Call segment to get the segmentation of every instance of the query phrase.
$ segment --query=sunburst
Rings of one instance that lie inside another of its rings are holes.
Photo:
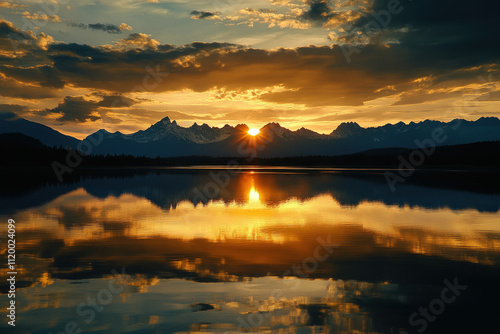
[[[248,134],[252,136],[257,136],[260,132],[260,130],[256,128],[253,128],[248,130]]]

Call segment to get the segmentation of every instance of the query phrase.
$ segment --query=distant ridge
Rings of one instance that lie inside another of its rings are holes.
[[[250,147],[243,144],[248,126],[241,124],[234,127],[226,124],[223,128],[194,124],[190,127],[182,127],[167,117],[146,129],[127,135],[116,133],[112,134],[104,130],[99,131],[104,136],[103,143],[96,148],[96,154],[120,154],[143,155],[150,157],[169,157],[198,155],[220,157],[253,155],[264,158],[321,155],[334,155],[351,154],[367,150],[397,147],[402,147],[410,149],[419,147],[415,141],[425,141],[430,139],[436,129],[440,129],[445,140],[435,145],[451,145],[500,140],[500,119],[493,117],[484,117],[475,121],[457,120],[445,122],[427,120],[419,122],[388,124],[383,126],[364,128],[355,122],[342,123],[329,134],[320,134],[305,128],[293,131],[283,127],[278,123],[269,123],[260,129],[260,134],[255,139],[257,151],[253,153]]]
[[[58,146],[75,148],[79,142],[79,140],[73,137],[65,135],[47,126],[18,117],[12,113],[0,113],[0,133],[20,133],[37,139],[47,146]]]
[[[408,149],[419,148],[418,142],[428,143],[433,137],[433,131],[440,131],[442,142],[435,142],[436,146],[465,144],[479,142],[500,140],[500,119],[493,117],[482,117],[475,121],[457,119],[449,122],[427,120],[419,122],[388,124],[382,126],[364,128],[355,122],[343,122],[329,134],[320,134],[304,127],[295,131],[290,130],[277,123],[269,123],[260,129],[261,133],[253,140],[254,148],[247,143],[250,139],[247,134],[248,126],[244,124],[233,126],[227,124],[220,128],[196,123],[189,127],[181,127],[167,116],[148,128],[131,134],[111,133],[103,128],[88,137],[102,138],[102,142],[94,147],[92,153],[106,155],[125,155],[155,157],[207,156],[218,157],[229,157],[248,156],[266,158],[323,155],[339,155],[352,154],[369,150],[399,147]],[[13,114],[0,114],[0,133],[18,132],[35,138],[48,146],[76,147],[80,140],[62,134],[47,126],[17,117]]]
[[[200,156],[155,158],[139,157],[128,155],[94,155],[82,157],[81,167],[172,167],[205,165],[214,165],[223,166],[230,162],[233,165],[289,166],[306,167],[374,168],[383,169],[389,168],[393,169],[400,168],[402,161],[411,161],[411,156],[419,150],[426,158],[414,168],[469,169],[498,170],[500,166],[500,141],[488,141],[468,144],[438,146],[434,148],[432,154],[427,154],[427,148],[418,150],[398,147],[390,148],[372,149],[353,154],[339,155],[316,155],[276,158],[265,158],[257,157],[249,161],[246,157],[222,157]],[[0,151],[4,154],[0,155],[0,167],[50,167],[54,161],[64,162],[68,154],[66,149],[49,147],[34,138],[18,133],[0,134]],[[50,175],[55,178],[55,174]]]

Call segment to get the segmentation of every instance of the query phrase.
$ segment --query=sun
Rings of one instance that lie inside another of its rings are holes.
[[[249,135],[254,136],[258,135],[260,132],[260,130],[256,128],[251,128],[253,129],[249,129],[248,132]]]

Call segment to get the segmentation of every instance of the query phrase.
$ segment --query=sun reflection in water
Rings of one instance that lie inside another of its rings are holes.
[[[249,203],[259,203],[260,201],[260,195],[258,191],[256,190],[255,185],[255,181],[252,175],[250,190],[248,197],[249,201]],[[252,172],[251,174],[253,174]]]
[[[249,202],[254,202],[252,203],[259,202],[260,198],[260,196],[258,192],[255,188],[256,187],[252,187],[250,190],[249,195]]]

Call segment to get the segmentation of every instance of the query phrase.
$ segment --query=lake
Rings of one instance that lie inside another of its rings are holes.
[[[221,165],[189,168],[127,169],[86,170],[63,183],[49,182],[43,172],[23,171],[3,173],[4,182],[0,194],[0,209],[2,244],[2,277],[7,277],[7,221],[14,218],[16,229],[16,333],[411,333],[463,333],[496,332],[500,293],[500,193],[497,174],[457,171],[434,171],[418,172],[391,190],[381,170],[365,170],[268,167],[253,166],[228,170]],[[8,283],[2,278],[0,301],[2,320],[0,330],[13,329],[7,325]]]

